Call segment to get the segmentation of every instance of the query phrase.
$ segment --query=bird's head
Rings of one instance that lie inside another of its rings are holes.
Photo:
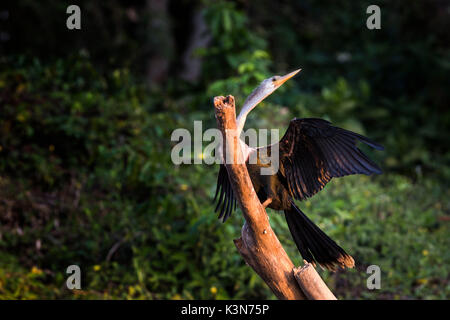
[[[243,128],[245,120],[247,115],[254,107],[280,87],[288,80],[302,70],[299,69],[282,76],[275,75],[262,81],[260,85],[249,95],[244,103],[243,107],[237,119],[239,132],[241,132]]]
[[[302,70],[299,69],[282,76],[275,75],[262,81],[260,85],[249,95],[244,104],[244,108],[247,109],[248,107],[248,112],[255,106],[280,87],[288,80]]]
[[[294,76],[299,72],[302,70],[300,69],[299,69],[282,76],[275,75],[262,81],[261,85],[255,90],[265,94],[265,98],[266,97],[272,93],[277,89],[282,86],[285,82]]]

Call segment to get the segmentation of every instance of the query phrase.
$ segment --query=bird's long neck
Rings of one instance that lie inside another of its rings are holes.
[[[246,114],[242,114],[242,110],[241,112],[237,118],[237,124],[238,136],[240,136],[240,135],[243,130],[244,125],[245,125],[246,118],[248,111]]]
[[[258,87],[249,95],[245,101],[243,106],[237,118],[237,123],[238,135],[239,137],[244,127],[247,115],[249,114],[251,110],[257,106],[267,95],[262,92],[261,91],[259,87]]]

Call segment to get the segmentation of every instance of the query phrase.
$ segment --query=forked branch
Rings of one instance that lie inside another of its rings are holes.
[[[245,220],[240,238],[234,240],[235,245],[243,258],[265,282],[276,296],[280,299],[336,299],[315,270],[310,264],[306,264],[302,269],[295,269],[294,277],[294,265],[286,253],[271,227],[265,209],[259,200],[255,192],[244,161],[236,128],[236,114],[234,96],[215,97],[214,102],[217,125],[223,136],[223,153],[228,174],[235,196],[243,213]]]

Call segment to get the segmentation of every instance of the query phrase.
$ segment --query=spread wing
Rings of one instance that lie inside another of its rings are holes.
[[[219,215],[218,219],[223,218],[224,223],[231,215],[232,211],[236,209],[236,200],[233,194],[233,191],[228,175],[225,165],[221,164],[220,166],[217,183],[216,191],[214,199],[214,203],[217,199],[217,204],[215,209],[215,213],[219,211]]]
[[[278,144],[282,174],[285,175],[289,190],[292,196],[298,200],[302,200],[312,196],[321,190],[334,177],[340,177],[353,174],[381,174],[382,170],[355,145],[360,141],[378,150],[383,150],[382,146],[359,134],[340,128],[332,126],[330,122],[322,119],[310,118],[299,119],[295,118],[290,123],[288,130]],[[236,202],[225,165],[221,164],[219,172],[216,193],[214,199],[217,203],[215,211],[219,213],[219,219],[223,218],[224,223],[231,215],[232,211],[236,209]],[[274,144],[257,150],[261,151],[265,148],[273,148]]]
[[[279,143],[280,164],[283,169],[291,195],[297,199],[302,200],[312,196],[322,189],[334,177],[340,177],[353,174],[378,174],[382,173],[381,169],[362,152],[355,144],[360,141],[378,150],[383,150],[382,146],[359,134],[340,128],[332,126],[330,122],[322,119],[311,118],[299,119],[295,118],[291,121],[288,129]]]

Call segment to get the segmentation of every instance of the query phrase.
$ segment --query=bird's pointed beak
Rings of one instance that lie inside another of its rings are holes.
[[[276,88],[282,85],[285,82],[301,71],[303,69],[299,69],[292,72],[280,77],[280,78],[275,81]]]

